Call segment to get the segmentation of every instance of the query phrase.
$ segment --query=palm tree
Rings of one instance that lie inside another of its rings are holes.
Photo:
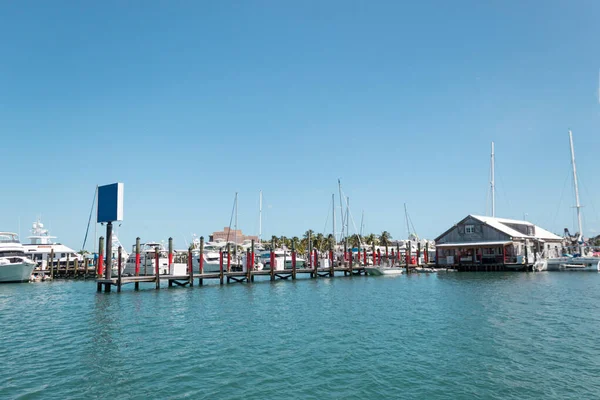
[[[348,242],[351,247],[357,247],[362,243],[362,239],[360,235],[358,234],[354,234],[348,238]]]
[[[391,243],[392,236],[391,235],[388,231],[383,231],[380,236],[380,241],[381,245],[385,246],[386,252],[387,255],[388,253],[388,247]]]
[[[311,229],[310,229],[305,232],[303,237],[307,239],[308,239],[309,235],[312,238],[314,238],[314,231]]]
[[[273,235],[271,238],[271,242],[275,248],[279,247],[280,244],[279,239],[277,236]]]
[[[365,237],[365,239],[366,243],[374,247],[374,246],[378,244],[378,236],[372,233]]]
[[[326,242],[325,242],[327,246],[325,247],[330,248],[335,248],[336,242],[335,238],[332,233],[327,236]]]
[[[296,236],[294,236],[290,241],[290,245],[296,249],[298,249],[300,245],[300,239]]]
[[[315,238],[313,244],[315,248],[316,248],[320,251],[322,251],[323,246],[325,238],[324,238],[323,234],[319,233],[315,236]]]

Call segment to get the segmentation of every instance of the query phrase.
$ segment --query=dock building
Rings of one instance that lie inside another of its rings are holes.
[[[533,265],[537,258],[561,256],[563,238],[529,222],[502,218],[473,215],[469,215],[435,239],[436,247],[436,264],[466,270],[490,270],[521,269]]]

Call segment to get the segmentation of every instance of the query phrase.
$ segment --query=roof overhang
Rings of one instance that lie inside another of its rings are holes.
[[[440,244],[436,244],[436,248],[449,248],[468,247],[472,248],[473,247],[485,247],[505,245],[512,243],[512,241],[490,241],[486,242],[472,242],[454,243]]]

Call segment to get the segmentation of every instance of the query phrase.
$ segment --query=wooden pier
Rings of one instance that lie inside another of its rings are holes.
[[[207,280],[218,280],[220,284],[229,283],[253,283],[256,276],[266,276],[271,277],[271,280],[282,279],[280,280],[296,279],[298,275],[304,274],[311,278],[324,277],[334,277],[335,272],[344,273],[344,276],[355,275],[366,275],[364,267],[356,265],[351,268],[338,267],[332,268],[304,268],[293,271],[290,269],[273,271],[273,273],[269,270],[261,270],[224,272],[197,273],[191,275],[164,275],[164,274],[145,276],[133,276],[112,278],[108,279],[102,278],[96,280],[98,291],[102,291],[103,286],[105,292],[110,292],[112,285],[116,287],[117,291],[120,291],[122,286],[131,283],[136,284],[136,289],[139,289],[139,283],[150,283],[154,284],[156,289],[160,289],[160,281],[167,281],[169,287],[176,286],[193,286],[195,282],[200,286]]]

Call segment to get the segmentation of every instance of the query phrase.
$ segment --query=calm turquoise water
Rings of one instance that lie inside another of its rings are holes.
[[[600,273],[450,273],[437,276],[364,277],[268,282],[167,289],[134,291],[128,288],[122,293],[96,294],[94,282],[64,282],[0,285],[0,398],[174,398],[318,399],[337,398],[505,399],[556,398],[600,398]]]

